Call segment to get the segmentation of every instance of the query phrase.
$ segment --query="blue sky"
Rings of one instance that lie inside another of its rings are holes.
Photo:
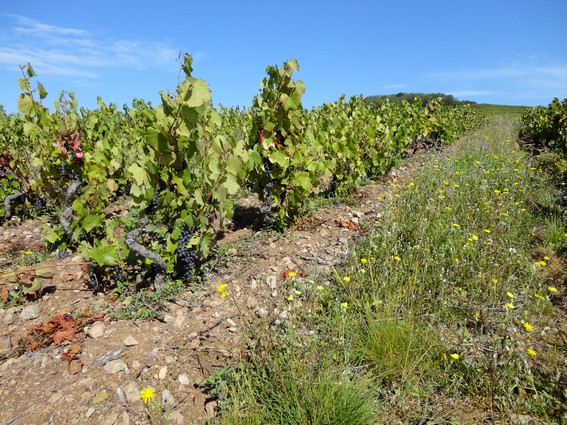
[[[420,0],[374,1],[264,0],[138,1],[102,0],[90,1],[2,0],[0,7],[0,102],[8,112],[15,112],[19,91],[16,79],[21,75],[19,65],[31,62],[48,92],[46,103],[50,106],[62,90],[74,92],[81,106],[96,108],[96,97],[101,96],[106,103],[130,104],[134,97],[159,103],[159,90],[174,90],[178,80],[179,66],[176,60],[181,50],[194,56],[194,75],[209,82],[215,104],[250,106],[268,65],[280,65],[290,58],[297,58],[301,69],[295,77],[305,82],[304,106],[309,107],[336,100],[340,95],[370,95],[403,92],[446,92],[458,98],[480,102],[519,105],[547,105],[554,97],[567,98],[567,0]]]

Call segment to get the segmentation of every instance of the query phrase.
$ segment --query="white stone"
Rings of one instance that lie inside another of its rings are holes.
[[[12,314],[7,314],[9,313],[5,314],[2,320],[5,325],[9,325],[13,324],[14,320],[14,318]]]
[[[129,403],[132,404],[139,400],[140,400],[140,390],[135,381],[131,381],[125,388],[124,392]]]
[[[105,330],[105,326],[103,322],[97,321],[86,330],[86,334],[90,337],[94,339],[100,338],[100,337],[104,335]]]
[[[110,374],[118,373],[124,371],[125,373],[129,373],[129,370],[127,365],[123,360],[119,359],[115,360],[113,360],[108,362],[104,366],[105,371]]]
[[[182,385],[189,385],[190,381],[188,376],[184,374],[180,374],[178,377],[178,382]]]
[[[39,309],[37,305],[31,305],[23,308],[20,314],[21,321],[22,320],[31,320],[36,319],[39,315]]]

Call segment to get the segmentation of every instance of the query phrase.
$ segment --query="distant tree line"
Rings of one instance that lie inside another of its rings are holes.
[[[401,93],[386,95],[375,95],[366,97],[365,100],[368,104],[379,103],[388,98],[392,103],[401,104],[404,99],[409,102],[413,102],[414,98],[420,98],[424,106],[432,99],[441,98],[442,104],[449,106],[455,106],[467,104],[477,104],[473,101],[463,100],[456,99],[453,95],[441,93],[409,93],[399,92]]]

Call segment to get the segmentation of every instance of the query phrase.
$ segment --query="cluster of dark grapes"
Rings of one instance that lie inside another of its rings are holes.
[[[66,162],[62,162],[58,164],[57,163],[56,168],[61,177],[66,177],[72,180],[80,180],[80,176],[76,173],[68,168]]]
[[[161,180],[160,179],[157,186],[155,189],[153,198],[148,205],[145,210],[146,214],[152,214],[156,212],[158,205],[160,192],[164,189],[165,189],[165,183]]]
[[[118,282],[124,283],[128,281],[128,273],[123,267],[117,266],[115,266],[110,269],[111,277],[111,278],[115,283]]]
[[[191,277],[196,264],[196,255],[195,251],[191,251],[188,246],[191,239],[193,235],[188,227],[184,226],[181,230],[180,237],[178,241],[177,251],[176,268],[177,274],[182,277],[187,278]]]
[[[29,200],[30,203],[33,209],[37,212],[39,212],[44,211],[47,206],[47,202],[45,198],[38,197],[36,196],[32,196]]]
[[[88,265],[88,278],[87,285],[90,290],[95,294],[102,292],[104,287],[104,283],[101,276],[100,270],[101,269],[97,266]]]
[[[124,191],[125,195],[130,195],[130,193],[133,183],[134,182],[130,180],[126,182],[124,186]]]

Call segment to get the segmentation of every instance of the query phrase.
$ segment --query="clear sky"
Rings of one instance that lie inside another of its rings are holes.
[[[19,91],[16,79],[21,75],[19,65],[31,62],[48,92],[46,103],[50,106],[62,90],[75,92],[81,106],[96,108],[96,97],[101,96],[106,103],[130,104],[134,97],[159,103],[159,90],[174,90],[178,80],[179,65],[176,61],[181,50],[194,56],[194,75],[209,82],[215,104],[250,106],[268,65],[281,65],[290,58],[297,58],[301,69],[295,77],[305,81],[304,106],[309,107],[336,100],[340,96],[386,94],[402,92],[441,92],[453,94],[457,98],[479,102],[519,105],[547,105],[554,97],[567,98],[567,0],[347,0],[269,0],[131,1],[111,0],[71,1],[1,0],[0,5],[0,102],[8,112],[15,112]]]

